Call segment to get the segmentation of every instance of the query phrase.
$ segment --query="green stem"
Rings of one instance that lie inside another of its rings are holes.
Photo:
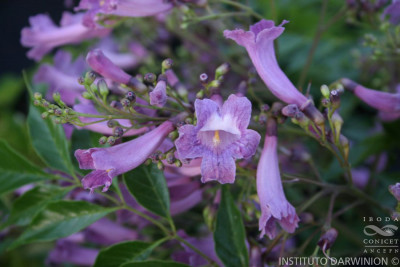
[[[252,8],[240,3],[234,1],[228,0],[219,0],[219,2],[230,5],[235,7],[246,11],[253,16],[258,19],[261,20],[264,18],[263,16],[253,10]]]
[[[160,228],[167,236],[170,236],[170,234],[167,228],[163,227],[165,226],[160,223],[160,222],[155,219],[154,219],[147,215],[135,209],[128,206],[129,205],[124,204],[121,208],[128,210],[149,221]]]
[[[205,254],[188,242],[179,236],[177,235],[176,234],[175,239],[176,239],[184,244],[208,261],[211,265],[212,266],[218,266],[218,264],[213,260]]]

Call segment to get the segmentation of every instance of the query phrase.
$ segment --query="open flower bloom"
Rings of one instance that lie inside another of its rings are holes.
[[[231,31],[227,30],[224,31],[224,36],[233,40],[238,44],[245,47],[258,73],[273,95],[274,94],[280,100],[289,104],[297,104],[300,108],[307,102],[307,98],[299,92],[283,72],[279,66],[275,55],[274,46],[274,40],[280,36],[284,30],[283,25],[288,21],[283,21],[281,25],[275,26],[274,22],[270,20],[261,20],[261,21],[251,26],[250,31],[246,31],[239,29]]]
[[[154,106],[161,107],[162,107],[166,104],[167,100],[167,95],[166,91],[167,85],[165,80],[159,80],[157,83],[157,84],[153,91],[149,93],[150,100],[150,104]]]
[[[113,129],[107,126],[107,122],[103,121],[98,123],[87,125],[82,127],[74,126],[79,129],[85,129],[96,132],[106,135],[113,135]],[[95,115],[101,115],[96,109],[94,105],[90,103],[82,103],[80,104],[74,105],[73,109],[77,112]],[[148,127],[143,127],[136,129],[131,129],[125,132],[123,136],[130,136],[137,135],[148,131]],[[85,117],[79,117],[83,123],[92,123],[100,120],[99,118]],[[117,122],[121,125],[127,127],[131,127],[132,125],[130,120],[126,119],[118,119]]]
[[[80,96],[85,89],[84,86],[78,83],[78,78],[80,77],[87,67],[86,63],[82,57],[78,57],[75,61],[72,61],[72,57],[70,53],[59,50],[54,57],[54,65],[42,64],[39,68],[33,79],[35,83],[45,83],[49,85],[49,89],[47,93],[47,97],[50,101],[54,92],[59,92],[62,100],[69,105],[73,105],[76,99],[85,100]]]
[[[261,207],[261,216],[259,220],[259,229],[261,232],[261,237],[266,234],[271,240],[277,235],[276,222],[280,224],[283,229],[290,233],[293,233],[297,227],[299,219],[294,208],[287,200],[284,193],[279,168],[277,150],[276,124],[273,121],[275,129],[270,131],[267,129],[264,146],[258,165],[257,172],[257,191]]]
[[[139,43],[135,42],[132,42],[128,44],[129,51],[123,53],[119,48],[116,42],[111,38],[106,38],[102,39],[96,47],[102,51],[106,57],[110,59],[114,64],[123,69],[128,69],[136,67],[137,65],[147,57],[148,53],[146,49]]]
[[[153,130],[131,141],[110,147],[104,148],[92,148],[85,150],[79,149],[75,151],[75,156],[79,163],[80,169],[92,169],[94,170],[83,178],[82,183],[84,188],[93,191],[93,189],[104,185],[103,192],[107,191],[112,182],[112,178],[116,176],[129,171],[135,168],[144,162],[161,144],[169,133],[175,129],[171,121],[166,121]]]
[[[388,119],[395,119],[400,117],[400,88],[397,89],[397,93],[390,93],[378,91],[372,89],[366,88],[360,85],[353,81],[346,78],[343,78],[341,81],[344,87],[348,90],[352,92],[360,99],[366,103],[370,106],[380,111],[384,114],[383,117],[385,118],[385,113],[391,115],[386,117]]]
[[[238,97],[231,94],[227,100],[220,109],[217,103],[209,99],[199,100],[195,100],[195,110],[197,118],[197,125],[185,125],[179,128],[179,137],[175,142],[179,159],[191,159],[201,157],[202,161],[201,168],[202,182],[207,182],[215,179],[221,183],[233,183],[235,179],[235,174],[236,170],[235,159],[247,158],[253,156],[260,141],[260,136],[257,132],[247,129],[250,120],[251,112],[251,102],[245,97]]]
[[[388,6],[386,8],[383,13],[383,17],[388,17],[390,23],[394,25],[396,25],[400,23],[400,1],[398,0],[392,0],[392,3]]]
[[[153,16],[163,12],[167,11],[173,7],[173,5],[163,0],[81,0],[79,5],[75,10],[88,10],[85,16],[84,23],[87,26],[92,27],[96,27],[97,15],[100,14],[105,14],[128,17],[138,17]]]
[[[56,26],[48,15],[40,14],[29,18],[31,26],[23,28],[21,34],[21,42],[23,46],[32,48],[27,55],[28,57],[37,61],[41,60],[43,56],[50,52],[54,48],[62,45],[79,43],[81,41],[97,37],[103,37],[109,33],[111,29],[100,28],[102,29],[92,29],[85,26],[82,23],[83,14],[72,14],[68,12],[64,12],[60,23],[60,27]]]

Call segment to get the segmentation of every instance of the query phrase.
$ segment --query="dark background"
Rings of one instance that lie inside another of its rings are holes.
[[[66,8],[64,4],[64,0],[0,0],[0,22],[1,28],[0,55],[0,75],[6,73],[20,74],[22,69],[24,69],[34,65],[34,61],[27,58],[25,53],[29,50],[20,44],[20,34],[23,27],[29,26],[29,17],[41,13],[48,13],[58,26],[62,13]]]

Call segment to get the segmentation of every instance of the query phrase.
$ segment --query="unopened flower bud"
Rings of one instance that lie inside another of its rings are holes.
[[[342,148],[343,148],[345,160],[347,161],[348,160],[349,150],[349,142],[347,138],[345,136],[341,135],[340,134],[339,141],[339,142]]]
[[[173,141],[177,139],[179,135],[177,131],[171,131],[173,132],[169,133],[168,137]]]
[[[36,106],[40,106],[41,105],[41,101],[35,99],[33,102],[33,105]]]
[[[122,99],[120,100],[122,101],[120,101],[123,107],[130,107],[131,105],[131,103],[128,99],[124,98]]]
[[[338,113],[339,112],[334,112],[332,115],[331,119],[333,123],[337,136],[341,135],[340,134],[343,123],[343,119],[341,117]]]
[[[230,67],[229,63],[223,63],[223,64],[219,66],[216,70],[216,77],[218,78],[228,73],[230,69]]]
[[[164,164],[160,161],[158,161],[157,164],[157,168],[160,170],[164,170]]]
[[[314,217],[312,213],[306,212],[304,212],[299,215],[300,219],[300,221],[304,224],[309,224],[314,222]]]
[[[49,106],[49,102],[44,99],[42,99],[42,103],[41,103],[43,107],[48,108]]]
[[[77,80],[80,85],[84,85],[85,81],[86,80],[82,77],[79,77]]]
[[[37,100],[42,100],[42,94],[38,92],[35,92],[34,95],[34,99]]]
[[[52,93],[54,94],[52,95],[55,102],[59,102],[61,99],[60,93],[58,92],[54,92],[56,93]]]
[[[117,121],[113,120],[109,120],[107,123],[107,125],[109,128],[113,128],[119,125]]]
[[[96,78],[96,74],[92,71],[90,71],[86,73],[84,83],[88,85],[90,85],[94,82]]]
[[[49,115],[49,113],[47,112],[43,112],[41,115],[42,119],[46,119]]]
[[[177,159],[177,161],[176,159],[174,163],[176,167],[182,167],[182,162],[181,161]]]
[[[153,73],[146,73],[144,77],[144,82],[150,83],[151,84],[155,82],[156,80],[156,75]]]
[[[338,231],[334,228],[331,228],[328,230],[323,234],[318,242],[318,245],[324,252],[330,249],[333,245],[338,235]]]
[[[321,101],[321,102],[323,106],[324,107],[329,107],[330,103],[330,100],[325,98],[324,97]]]
[[[150,158],[148,159],[143,163],[148,166],[149,165],[153,162],[152,161]]]
[[[105,80],[104,79],[100,79],[97,84],[98,90],[99,88],[100,95],[105,96],[107,96],[109,93],[109,89],[107,84]]]
[[[261,113],[258,118],[258,120],[259,124],[264,125],[266,124],[267,120],[267,115],[265,113]]]
[[[130,91],[128,91],[125,95],[126,99],[127,99],[132,103],[134,103],[136,100],[136,94],[134,92]]]
[[[335,111],[338,107],[339,109],[340,103],[340,95],[338,91],[336,90],[334,90],[330,92],[330,101],[332,105],[332,107]]]
[[[266,111],[270,110],[270,106],[267,104],[263,104],[261,107],[261,111]]]
[[[113,145],[115,143],[116,139],[114,136],[109,136],[107,139],[107,143],[111,145]]]
[[[107,137],[106,136],[102,136],[99,140],[99,144],[103,145],[106,144],[107,140]]]
[[[116,138],[119,138],[123,136],[124,132],[123,128],[119,127],[115,127],[113,133]]]
[[[168,163],[169,164],[174,164],[174,163],[176,159],[174,155],[174,152],[170,152],[166,154],[166,160]]]
[[[115,101],[115,100],[110,103],[110,107],[117,109],[122,109],[123,107],[123,106],[119,101]]]
[[[169,58],[165,59],[162,63],[162,67],[164,71],[165,70],[172,68],[173,64],[173,60]]]
[[[206,73],[202,73],[199,77],[200,78],[200,82],[203,83],[207,83],[208,79],[208,75]]]
[[[196,94],[196,98],[198,99],[202,99],[204,96],[204,92],[205,91],[201,90]]]
[[[282,114],[288,117],[292,117],[291,118],[295,117],[295,116],[299,111],[299,109],[297,105],[295,104],[292,104],[288,105],[283,108],[282,109]]]
[[[309,100],[300,108],[303,113],[309,118],[318,126],[322,128],[324,128],[325,127],[324,122],[325,124],[325,119],[321,112],[311,103],[313,102]]]
[[[220,80],[213,80],[212,82],[211,80],[210,87],[218,88],[219,86],[220,88],[221,82]]]
[[[51,114],[54,114],[54,109],[48,109],[47,112]]]
[[[88,92],[87,93],[86,91],[82,93],[82,96],[86,99],[90,99],[88,100],[92,99],[92,95]]]
[[[96,94],[99,92],[98,87],[95,83],[92,83],[90,86],[91,91],[95,93]]]
[[[329,99],[330,95],[330,91],[328,86],[326,85],[322,85],[320,89],[322,94],[324,98]]]
[[[54,123],[58,124],[62,124],[62,122],[61,118],[55,117],[57,118],[54,118],[53,122],[54,120]]]
[[[54,114],[57,116],[61,116],[63,113],[64,112],[60,109],[58,108],[54,110]]]
[[[127,84],[130,87],[135,89],[139,92],[143,92],[147,90],[147,86],[141,82],[141,81],[134,77],[132,77]]]
[[[186,124],[192,124],[193,122],[192,118],[186,118],[185,121]]]

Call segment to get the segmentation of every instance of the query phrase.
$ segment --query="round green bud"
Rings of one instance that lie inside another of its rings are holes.
[[[34,99],[37,100],[42,100],[42,94],[38,92],[35,92],[34,95]]]
[[[92,95],[88,92],[83,92],[82,95],[85,99],[90,99],[88,100],[92,99]]]

